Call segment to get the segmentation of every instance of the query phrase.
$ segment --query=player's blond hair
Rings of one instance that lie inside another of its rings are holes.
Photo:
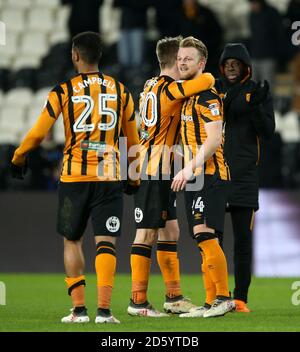
[[[207,61],[208,55],[208,51],[206,45],[200,40],[192,36],[190,36],[181,40],[180,45],[181,48],[184,48],[193,47],[197,49],[200,55],[201,60],[202,59],[206,59],[204,60]]]
[[[159,63],[161,69],[170,68],[172,68],[176,62],[180,43],[182,39],[181,35],[176,37],[166,37],[158,41],[156,47],[156,53]]]

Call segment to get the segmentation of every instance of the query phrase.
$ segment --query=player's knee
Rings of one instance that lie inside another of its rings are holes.
[[[218,237],[216,233],[208,231],[207,232],[203,231],[195,232],[195,228],[194,231],[194,237],[199,245],[202,242],[209,240],[214,239],[218,240]]]
[[[198,224],[193,227],[193,230],[194,234],[200,233],[213,232],[214,232],[214,230],[210,228],[205,224]]]
[[[167,221],[165,228],[159,230],[159,240],[162,241],[178,241],[180,232],[177,220],[169,220],[171,221]]]
[[[155,229],[138,229],[136,235],[134,242],[134,243],[145,244],[150,246],[154,245],[157,241],[158,231]]]
[[[95,242],[96,244],[100,242],[109,242],[113,244],[114,246],[116,243],[116,237],[110,236],[95,236]]]
[[[71,238],[69,238],[65,236],[64,239],[64,247],[66,247],[81,246],[82,244],[82,237],[78,238],[80,239],[75,239],[75,240]]]

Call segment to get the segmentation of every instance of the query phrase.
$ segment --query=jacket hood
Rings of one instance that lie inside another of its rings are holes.
[[[236,59],[241,61],[248,67],[247,78],[250,78],[252,74],[252,70],[251,59],[248,51],[246,47],[241,43],[230,43],[225,46],[225,47],[221,55],[219,63],[220,73],[221,71],[222,76],[224,76],[224,68],[223,68],[225,60],[230,59]]]

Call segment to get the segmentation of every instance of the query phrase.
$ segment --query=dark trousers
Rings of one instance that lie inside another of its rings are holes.
[[[234,273],[235,279],[234,298],[247,302],[248,294],[249,287],[251,282],[252,264],[252,253],[253,241],[252,230],[254,211],[252,208],[240,207],[231,207],[230,210],[233,228],[234,240]]]

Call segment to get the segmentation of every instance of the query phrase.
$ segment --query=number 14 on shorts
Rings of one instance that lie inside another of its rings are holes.
[[[198,211],[202,213],[205,206],[203,202],[202,197],[198,197],[195,201],[195,199],[193,200],[192,209],[192,214],[196,213],[194,212],[197,211]]]

